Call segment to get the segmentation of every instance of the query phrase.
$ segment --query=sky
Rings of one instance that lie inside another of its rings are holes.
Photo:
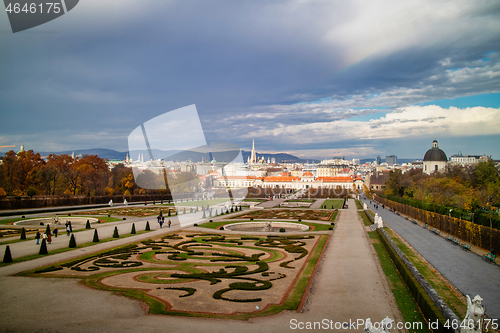
[[[303,158],[374,158],[378,155],[396,155],[400,158],[422,158],[435,137],[448,156],[456,153],[486,155],[500,160],[500,1],[406,1],[314,0],[266,1],[82,0],[68,13],[54,20],[28,30],[12,33],[7,14],[0,10],[0,145],[15,145],[38,151],[59,151],[94,148],[128,151],[128,137],[138,126],[167,112],[195,104],[207,142],[232,142],[249,151],[254,138],[257,152],[287,152]],[[11,148],[0,148],[3,153]]]

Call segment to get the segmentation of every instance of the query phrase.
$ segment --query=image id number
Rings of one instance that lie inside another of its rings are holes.
[[[42,3],[38,4],[34,3],[29,3],[31,4],[26,3],[22,6],[18,3],[9,3],[5,10],[9,13],[14,13],[16,14],[21,12],[34,14],[37,13],[53,13],[57,14],[61,12],[60,3]]]

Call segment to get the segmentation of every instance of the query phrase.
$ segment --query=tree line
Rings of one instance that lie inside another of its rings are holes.
[[[66,154],[59,155],[51,154],[44,159],[32,150],[17,152],[11,150],[4,155],[3,161],[0,165],[0,196],[19,196],[52,195],[60,196],[81,195],[89,196],[116,195],[149,194],[163,191],[147,190],[139,187],[135,181],[132,169],[120,164],[110,170],[107,165],[107,160],[95,155],[87,155],[75,158]]]
[[[462,166],[456,165],[448,167],[445,172],[426,175],[419,169],[414,169],[404,173],[400,170],[394,170],[389,173],[389,177],[385,184],[384,196],[391,200],[407,204],[416,207],[446,215],[472,220],[485,219],[484,224],[492,219],[498,220],[498,215],[495,211],[500,207],[500,173],[493,161],[489,160],[470,166]]]

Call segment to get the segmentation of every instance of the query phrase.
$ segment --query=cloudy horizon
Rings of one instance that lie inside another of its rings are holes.
[[[0,117],[0,145],[22,145],[36,151],[58,151],[99,148],[127,151],[127,137],[137,126],[169,111],[195,104],[208,142],[232,142],[249,151],[254,138],[258,152],[285,152],[304,158],[322,159],[340,155],[349,158],[374,158],[378,155],[396,155],[400,158],[422,158],[435,136],[448,156],[455,154],[491,155],[500,160],[500,19],[500,3],[487,1],[400,1],[386,0],[381,2],[300,0],[280,1],[187,1],[85,0],[64,16],[34,28],[12,34],[6,12],[0,13]],[[0,148],[3,153],[11,148]]]

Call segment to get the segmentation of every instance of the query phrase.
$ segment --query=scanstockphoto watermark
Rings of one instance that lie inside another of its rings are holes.
[[[367,328],[372,329],[377,331],[387,329],[389,330],[394,329],[402,329],[414,331],[423,329],[425,323],[419,322],[395,322],[388,318],[387,318],[379,322],[371,322],[370,319],[356,319],[354,322],[351,318],[347,321],[335,321],[328,319],[324,319],[320,321],[299,321],[296,319],[291,319],[289,327],[294,330],[359,330]]]
[[[387,317],[383,320],[379,322],[371,322],[370,319],[360,319],[345,321],[335,321],[328,319],[324,319],[320,321],[300,321],[296,319],[291,319],[289,325],[290,329],[297,330],[354,330],[367,329],[368,332],[374,331],[379,332],[389,331],[393,329],[412,331],[422,330],[425,327],[431,330],[437,330],[443,327],[450,330],[467,329],[478,329],[481,331],[485,331],[490,328],[495,330],[499,328],[499,323],[498,319],[487,319],[475,321],[471,319],[462,321],[454,320],[447,320],[444,324],[440,324],[438,320],[426,322],[395,322]]]
[[[78,4],[79,0],[3,0],[5,7],[13,33],[29,29],[51,21],[65,14],[74,8]]]

